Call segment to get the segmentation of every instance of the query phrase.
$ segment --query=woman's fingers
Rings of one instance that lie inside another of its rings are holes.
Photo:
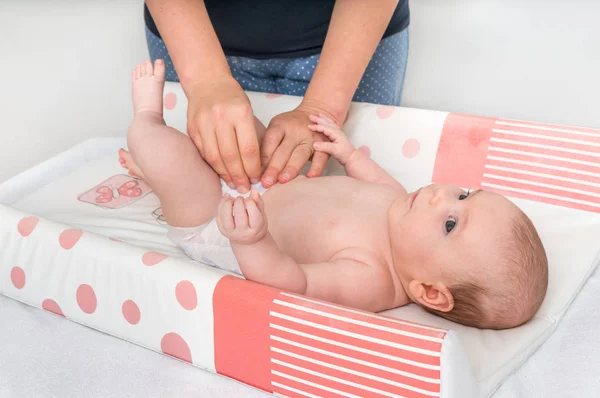
[[[260,153],[261,163],[263,167],[267,167],[271,161],[273,155],[281,143],[285,135],[284,129],[277,125],[268,127],[263,138]]]
[[[264,173],[262,180],[265,187],[271,187],[276,181],[285,182],[289,181],[290,177],[286,177],[280,174],[283,169],[286,165],[297,145],[293,139],[289,138],[284,138],[283,142],[276,149]]]
[[[329,153],[318,151],[314,153],[308,172],[307,170],[307,177],[312,178],[321,176],[324,170],[326,165],[329,158]],[[324,143],[323,141],[319,143]]]
[[[217,127],[216,133],[219,152],[227,171],[231,177],[236,189],[240,192],[244,193],[249,191],[250,185],[244,169],[239,151],[236,134],[233,126],[225,121],[221,121]]]
[[[202,131],[201,139],[202,144],[201,145],[204,159],[215,171],[230,187],[235,188],[231,176],[226,168],[220,153],[217,141],[216,133],[210,124],[205,124],[206,127],[200,126],[200,131]]]
[[[300,144],[294,149],[285,166],[280,174],[279,179],[280,182],[284,183],[293,179],[298,176],[299,173],[304,166],[313,154],[313,148],[308,144]]]
[[[235,129],[240,154],[243,168],[247,176],[253,184],[259,181],[261,173],[261,168],[260,149],[253,117],[251,113],[248,118],[243,118],[236,124]]]

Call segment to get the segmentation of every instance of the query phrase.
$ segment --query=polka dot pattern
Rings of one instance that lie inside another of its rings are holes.
[[[304,95],[320,58],[320,53],[309,57],[291,58],[257,59],[245,57],[226,56],[233,77],[237,80],[244,90],[250,91],[299,96]],[[367,67],[353,98],[353,101],[392,105],[399,105],[401,101],[403,85],[407,63],[409,39],[409,30],[405,30],[387,37],[380,42]],[[172,60],[163,41],[146,28],[146,37],[148,49],[152,62],[159,58],[165,60],[166,72],[166,79],[170,81],[179,82]],[[164,104],[167,110],[171,103],[167,93]],[[272,95],[267,98],[278,98]],[[176,105],[176,98],[172,106]]]
[[[177,98],[176,94],[171,92],[171,93],[166,94],[164,98],[164,105],[165,109],[169,110],[173,110],[175,107],[177,103]]]
[[[53,313],[60,316],[65,317],[65,316],[58,304],[53,300],[51,299],[45,299],[42,304],[42,308],[45,310]]]
[[[97,300],[96,295],[92,287],[86,284],[83,284],[78,287],[76,294],[76,299],[79,306],[82,311],[87,314],[92,314],[96,311],[97,305]]]
[[[24,237],[28,237],[33,231],[39,222],[38,218],[34,216],[30,216],[24,218],[20,220],[17,226],[18,231],[20,235]]]
[[[382,119],[386,119],[388,118],[394,113],[395,107],[389,106],[381,106],[376,109],[376,114],[378,118]]]
[[[20,290],[21,288],[22,290],[25,285],[26,281],[26,277],[25,273],[23,269],[19,267],[13,267],[10,274],[11,281],[14,287]]]
[[[132,325],[137,325],[141,318],[141,314],[140,310],[138,306],[133,300],[128,300],[123,303],[122,308],[122,312],[123,316],[128,323]]]
[[[83,234],[83,232],[79,230],[75,229],[67,229],[60,234],[59,239],[59,243],[62,248],[66,250],[72,249],[77,243]]]
[[[167,256],[163,254],[152,251],[150,251],[143,254],[142,259],[143,264],[147,266],[153,266],[159,263],[167,258]]]
[[[407,158],[412,158],[416,156],[417,156],[420,151],[420,145],[419,141],[413,138],[411,138],[404,142],[404,143],[402,147],[402,151],[403,155]]]
[[[197,296],[195,288],[193,284],[189,281],[185,280],[178,283],[176,287],[176,296],[177,300],[182,307],[187,310],[192,310],[196,308],[197,304]]]
[[[175,333],[168,333],[162,338],[161,343],[161,349],[164,354],[172,356],[187,362],[192,363],[192,356],[189,347],[185,341],[182,337]]]

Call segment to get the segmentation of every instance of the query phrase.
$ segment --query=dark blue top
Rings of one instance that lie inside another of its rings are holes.
[[[225,54],[230,55],[262,59],[267,58],[291,58],[308,56],[321,52],[334,6],[336,0],[204,0],[207,11]],[[385,33],[384,37],[400,32],[408,26],[410,18],[408,0],[400,0]],[[147,7],[144,6],[144,16],[146,25],[154,34],[161,37]]]

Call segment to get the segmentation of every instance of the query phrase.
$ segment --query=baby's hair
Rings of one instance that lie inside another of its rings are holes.
[[[500,253],[504,256],[501,262],[502,269],[499,275],[500,281],[496,287],[492,288],[481,283],[470,281],[459,282],[449,287],[454,299],[454,307],[449,313],[426,308],[428,311],[454,322],[483,329],[504,329],[518,326],[526,322],[533,317],[540,307],[546,294],[548,282],[548,263],[546,253],[540,238],[531,221],[522,211],[518,210],[518,215],[513,220],[511,233],[507,238]]]

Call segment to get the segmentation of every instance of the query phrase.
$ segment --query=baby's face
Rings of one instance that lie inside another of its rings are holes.
[[[438,184],[434,184],[422,188],[393,204],[390,210],[390,228],[395,262],[400,276],[405,282],[415,278],[429,285],[438,282],[451,283],[452,279],[471,276],[479,280],[486,276],[493,277],[498,270],[493,268],[498,266],[500,241],[510,235],[511,219],[518,213],[515,205],[501,195],[479,189],[469,193],[455,186]]]

